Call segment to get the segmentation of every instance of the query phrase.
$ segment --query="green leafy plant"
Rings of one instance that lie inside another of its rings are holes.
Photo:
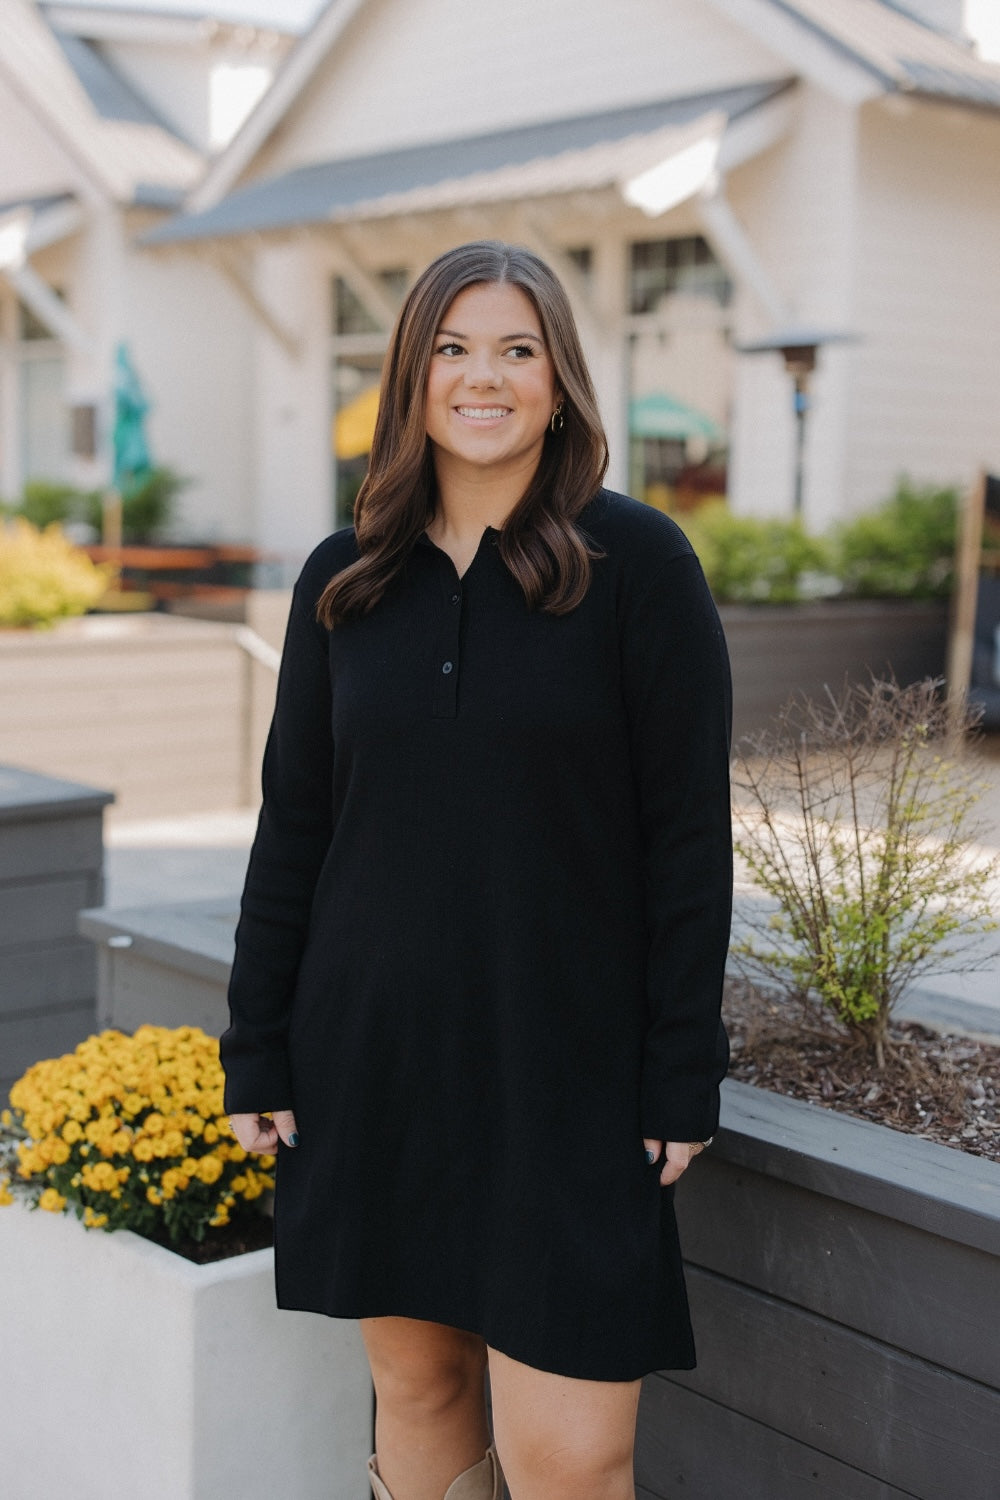
[[[905,477],[901,478],[893,495],[878,508],[834,529],[831,540],[836,556],[836,569],[847,593],[858,597],[946,597],[951,591],[959,497],[959,492],[954,488],[919,485]]]
[[[793,602],[807,595],[806,580],[828,574],[831,562],[830,549],[822,539],[809,535],[798,520],[766,519],[732,514],[723,502],[711,502],[678,518],[700,560],[713,595],[721,602]]]
[[[750,979],[767,983],[832,1018],[884,1066],[890,1014],[906,985],[921,973],[946,968],[958,971],[978,967],[987,955],[969,947],[969,939],[996,930],[989,887],[1000,875],[1000,864],[975,852],[972,813],[982,791],[969,762],[946,752],[959,744],[937,681],[927,680],[903,688],[890,680],[851,685],[821,704],[799,695],[785,705],[771,730],[743,740],[734,767],[736,847],[755,883],[769,900],[737,936],[734,949]]]
[[[130,488],[122,500],[122,522],[123,540],[127,543],[143,543],[157,540],[168,527],[173,517],[176,498],[191,482],[168,466],[160,466],[152,469]]]
[[[0,626],[47,626],[59,619],[81,614],[95,606],[107,590],[110,580],[109,570],[95,564],[78,548],[73,546],[57,525],[40,531],[21,518],[16,518],[0,527]]]
[[[34,478],[26,483],[16,513],[36,527],[42,529],[58,523],[84,522],[99,528],[100,493],[85,491],[65,482]]]
[[[191,481],[166,465],[153,468],[132,485],[122,499],[122,536],[124,542],[133,544],[155,542],[165,532],[174,516],[176,498]],[[85,523],[99,536],[102,532],[104,499],[101,490],[85,491],[66,482],[35,478],[26,484],[20,501],[13,511],[40,529],[55,524]]]

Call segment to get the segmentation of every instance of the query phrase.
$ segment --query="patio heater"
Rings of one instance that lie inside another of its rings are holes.
[[[795,425],[794,513],[798,518],[802,516],[804,491],[804,459],[807,416],[810,408],[810,378],[816,367],[819,349],[830,344],[856,342],[856,335],[811,329],[788,328],[763,339],[736,345],[738,352],[752,354],[778,352],[782,355],[786,370],[792,379]]]

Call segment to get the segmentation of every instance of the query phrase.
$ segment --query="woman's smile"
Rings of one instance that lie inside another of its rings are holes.
[[[479,422],[503,419],[511,414],[511,408],[498,406],[482,407],[464,405],[454,408],[461,417]]]

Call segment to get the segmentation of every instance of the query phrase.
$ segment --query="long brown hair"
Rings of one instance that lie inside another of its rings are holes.
[[[448,307],[463,289],[481,283],[508,283],[522,289],[535,307],[562,398],[563,428],[546,434],[540,463],[527,489],[503,525],[499,539],[500,556],[520,584],[528,604],[558,614],[570,612],[583,598],[590,583],[591,560],[600,554],[574,524],[578,515],[599,490],[608,462],[607,443],[567,295],[551,269],[531,251],[496,241],[478,241],[450,250],[431,263],[408,292],[392,334],[382,373],[379,406],[368,473],[355,500],[354,521],[361,558],[331,579],[317,605],[317,618],[328,627],[371,610],[404,564],[413,545],[435,513],[434,474],[425,425],[425,389],[435,337]]]

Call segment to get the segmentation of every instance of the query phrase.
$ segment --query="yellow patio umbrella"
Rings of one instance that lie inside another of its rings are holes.
[[[367,455],[371,450],[379,403],[379,385],[373,385],[361,392],[336,413],[333,430],[333,445],[336,458],[345,461]]]

